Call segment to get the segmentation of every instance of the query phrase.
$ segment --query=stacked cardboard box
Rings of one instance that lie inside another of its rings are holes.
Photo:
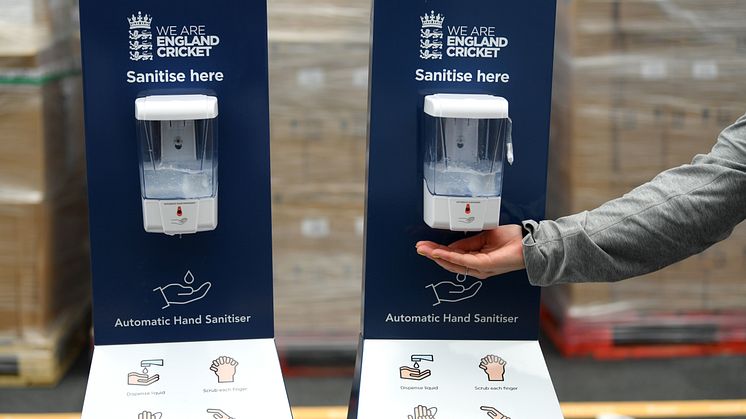
[[[272,160],[274,253],[277,335],[281,344],[297,348],[312,346],[354,348],[359,330],[365,166],[368,53],[370,0],[343,1],[339,0],[270,0],[269,6]]]
[[[271,40],[284,42],[291,41],[316,43],[337,42],[360,44],[369,42],[371,0],[312,0],[308,1],[294,0],[269,0],[269,36]]]
[[[646,182],[665,169],[688,163],[696,154],[709,152],[721,130],[746,112],[746,80],[741,76],[746,69],[746,33],[742,24],[746,18],[746,2],[735,0],[572,0],[559,2],[550,172],[549,215],[555,217],[593,208]],[[547,290],[544,299],[552,314],[563,322],[588,322],[600,328],[620,325],[662,327],[671,324],[672,317],[658,313],[729,312],[721,319],[731,319],[731,311],[746,308],[746,282],[743,257],[746,252],[746,228],[737,228],[732,238],[702,254],[662,271],[637,279],[614,285],[570,285]],[[682,316],[677,327],[690,323],[693,327],[683,330],[686,339],[696,342],[700,330],[690,318]],[[592,334],[565,337],[575,343],[594,338]],[[718,316],[707,316],[707,324],[718,328]],[[637,337],[631,332],[625,338],[634,343]],[[681,217],[697,217],[693,213]]]
[[[37,74],[42,66],[60,66],[62,61],[78,56],[79,45],[77,0],[0,0],[0,66],[5,74],[12,68],[22,67]]]
[[[36,1],[0,2],[15,14],[15,20],[4,22],[7,16],[0,18],[0,26],[25,28],[20,34],[7,31],[1,34],[18,38],[5,38],[0,41],[0,352],[3,356],[2,370],[13,372],[0,379],[0,384],[51,384],[57,379],[80,346],[82,329],[90,298],[82,114],[82,86],[76,60],[73,4]],[[32,39],[21,36],[28,33],[45,34]],[[39,369],[34,365],[44,365],[50,368]]]

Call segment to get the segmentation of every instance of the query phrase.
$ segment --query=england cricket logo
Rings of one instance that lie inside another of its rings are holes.
[[[422,25],[421,29],[420,46],[420,58],[433,60],[438,59],[442,59],[443,55],[443,40],[444,36],[442,30],[445,17],[438,12],[437,16],[433,10],[429,15],[427,14],[421,17],[421,21]]]
[[[153,60],[153,36],[151,31],[152,17],[146,14],[144,15],[139,11],[137,16],[133,15],[127,19],[129,24],[129,48],[130,60],[135,61],[148,61]]]

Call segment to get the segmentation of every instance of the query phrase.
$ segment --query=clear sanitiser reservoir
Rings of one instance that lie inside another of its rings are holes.
[[[504,162],[512,163],[512,123],[509,118],[508,103],[504,98],[487,95],[436,94],[425,97],[423,131],[423,167],[425,194],[425,221],[434,228],[445,228],[457,231],[474,231],[497,227],[502,190]]]
[[[218,167],[217,150],[217,118],[218,114],[217,97],[203,95],[156,95],[136,99],[136,114],[140,155],[140,173],[145,229],[149,232],[160,232],[172,235],[212,230],[217,226]]]
[[[427,117],[427,127],[435,141],[431,142],[426,157],[424,168],[425,178],[431,192],[436,195],[470,197],[499,197],[502,192],[502,167],[505,154],[504,145],[505,136],[500,134],[508,129],[506,120],[490,120]]]
[[[144,199],[195,199],[213,197],[217,192],[217,161],[215,157],[213,120],[191,120],[189,121],[140,121],[140,128],[143,132],[141,145],[142,157],[142,194]]]

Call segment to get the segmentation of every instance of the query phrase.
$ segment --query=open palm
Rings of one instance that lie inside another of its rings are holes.
[[[416,246],[419,254],[429,258],[448,271],[458,274],[468,274],[477,278],[482,279],[526,268],[523,256],[522,229],[520,225],[505,225],[493,230],[483,232],[477,235],[457,241],[447,246],[428,241],[418,242]]]

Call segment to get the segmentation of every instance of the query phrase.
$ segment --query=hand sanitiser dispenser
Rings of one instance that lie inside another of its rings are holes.
[[[506,159],[511,165],[513,161],[512,134],[512,123],[509,117],[508,101],[501,97],[486,95],[437,94],[424,97],[424,142],[423,146],[424,178],[424,220],[429,227],[457,231],[479,231],[497,228],[499,224],[503,176],[503,163]]]
[[[146,232],[163,233],[168,235],[187,234],[213,230],[217,227],[217,209],[218,175],[216,119],[218,115],[218,101],[216,97],[204,95],[153,95],[136,99],[135,108],[140,150],[140,170],[144,225]]]

